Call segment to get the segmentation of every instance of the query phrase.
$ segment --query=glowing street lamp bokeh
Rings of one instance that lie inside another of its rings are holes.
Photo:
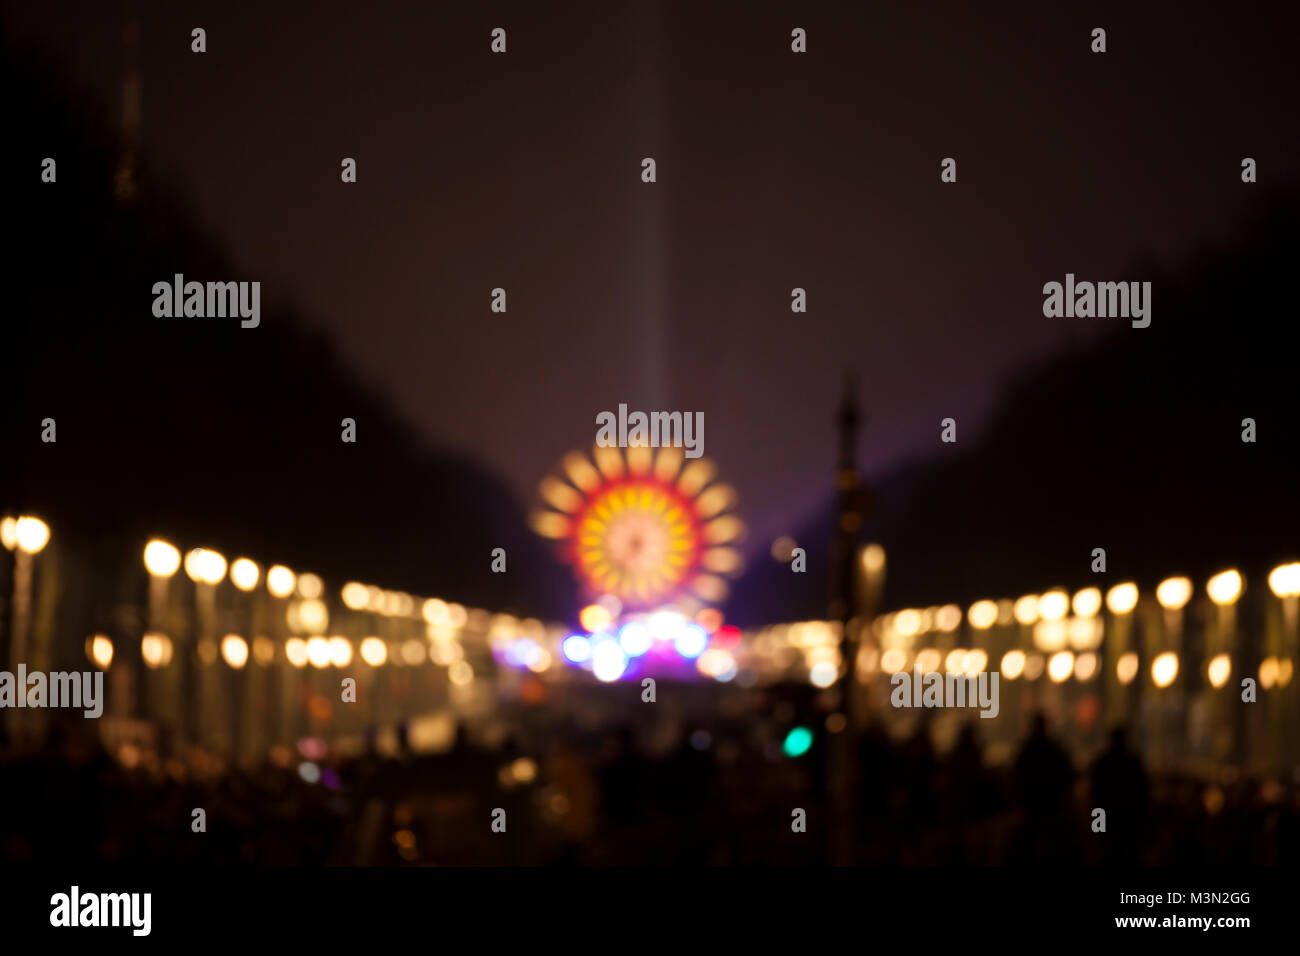
[[[1275,567],[1269,576],[1268,583],[1275,596],[1282,598],[1300,596],[1300,561]]]
[[[1076,616],[1088,618],[1095,616],[1100,610],[1102,603],[1101,591],[1095,587],[1089,587],[1076,592],[1072,600],[1072,608]]]
[[[228,634],[223,639],[221,645],[221,654],[227,665],[234,669],[242,669],[247,662],[249,655],[249,648],[247,643],[240,635]]]
[[[209,549],[197,548],[190,551],[186,556],[184,563],[186,573],[193,581],[215,586],[224,579],[227,569],[226,559],[218,552]]]
[[[1137,586],[1129,581],[1114,586],[1106,593],[1106,606],[1113,614],[1122,615],[1132,612],[1136,606],[1139,594]]]
[[[160,539],[152,539],[146,544],[143,555],[144,563],[148,572],[155,577],[166,579],[172,577],[180,567],[181,559],[179,550],[169,543]]]
[[[102,634],[98,634],[91,637],[87,642],[88,657],[95,663],[100,670],[106,670],[110,667],[114,653],[114,645],[110,638]]]
[[[144,662],[150,669],[157,669],[165,666],[172,660],[173,646],[168,635],[152,632],[144,635],[141,642],[141,655]]]
[[[1235,570],[1228,570],[1211,577],[1207,583],[1207,594],[1216,605],[1224,606],[1233,604],[1237,601],[1242,591],[1243,583],[1240,573]]]
[[[294,592],[296,584],[296,576],[290,569],[282,565],[274,565],[268,570],[266,578],[268,591],[276,598],[287,598]]]
[[[246,558],[238,558],[230,565],[230,580],[238,589],[247,592],[252,591],[257,585],[260,578],[260,568],[255,562]]]
[[[1040,596],[1038,602],[1038,615],[1042,620],[1055,621],[1064,618],[1070,607],[1070,599],[1068,594],[1063,590],[1058,589],[1047,592]]]
[[[363,639],[360,646],[360,656],[365,663],[372,667],[378,667],[386,663],[388,655],[387,643],[377,637],[371,636]]]
[[[1193,591],[1191,581],[1185,577],[1172,577],[1166,579],[1159,584],[1156,591],[1157,600],[1164,609],[1171,610],[1181,610],[1189,601]]]
[[[17,549],[31,555],[39,553],[46,545],[50,538],[50,528],[43,520],[29,516],[22,516],[17,519],[14,531],[14,537]]]
[[[1179,663],[1177,655],[1169,650],[1160,654],[1153,660],[1151,670],[1152,679],[1156,686],[1163,689],[1169,687],[1176,680],[1179,669]]]

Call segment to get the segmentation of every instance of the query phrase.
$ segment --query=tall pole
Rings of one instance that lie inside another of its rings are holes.
[[[832,585],[829,618],[841,622],[841,654],[844,671],[839,680],[840,705],[845,719],[842,731],[831,738],[827,755],[828,793],[836,823],[829,857],[836,865],[852,865],[856,858],[856,792],[857,756],[854,696],[858,650],[857,636],[854,630],[856,581],[855,541],[862,524],[860,481],[856,466],[856,440],[861,418],[857,401],[857,382],[855,372],[845,373],[843,396],[836,415],[838,431],[838,456],[835,471],[837,510],[831,556]]]
[[[850,371],[845,374],[844,394],[836,415],[838,430],[838,458],[835,473],[837,497],[837,512],[832,551],[832,595],[830,605],[830,619],[840,621],[842,626],[842,654],[845,670],[840,680],[842,705],[851,725],[853,712],[851,696],[855,678],[858,642],[852,623],[854,619],[857,569],[855,543],[862,523],[860,478],[856,468],[856,442],[861,418],[857,401],[857,375]]]
[[[15,565],[13,591],[10,654],[10,669],[13,674],[18,674],[20,664],[28,664],[27,638],[30,627],[32,597],[33,555],[19,545],[14,549]],[[22,710],[14,709],[9,718],[11,740],[15,746],[25,744],[29,722]],[[27,686],[18,686],[17,693],[25,697],[27,693]]]

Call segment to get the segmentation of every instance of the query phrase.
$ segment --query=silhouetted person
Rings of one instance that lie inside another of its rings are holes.
[[[618,734],[619,747],[617,755],[605,768],[601,775],[601,786],[606,820],[616,824],[630,824],[640,816],[640,807],[643,796],[643,763],[635,751],[635,736],[628,728],[621,728]]]
[[[1066,752],[1048,736],[1045,716],[1040,713],[1034,715],[1031,732],[1021,749],[1014,766],[1014,783],[1024,822],[1014,837],[1011,852],[1012,861],[1020,863],[1064,862],[1078,853],[1078,838],[1086,829],[1086,820],[1080,819],[1074,827],[1068,815],[1068,799],[1075,772]]]
[[[947,759],[947,769],[959,779],[973,780],[982,773],[982,758],[974,723],[965,723],[961,728],[956,744]]]
[[[880,726],[874,722],[858,734],[856,742],[859,768],[857,794],[861,815],[877,818],[884,813],[890,788],[899,771],[899,758],[894,748]]]
[[[456,725],[453,743],[450,753],[456,756],[463,756],[469,754],[472,749],[472,744],[470,740],[468,728],[463,722]]]
[[[937,763],[927,721],[923,721],[912,736],[906,742],[903,749],[904,792],[902,809],[903,815],[916,825],[932,817],[934,806],[934,776]]]
[[[966,723],[961,728],[957,742],[944,764],[943,776],[948,792],[945,796],[950,810],[958,820],[965,821],[977,816],[984,808],[987,802],[986,784],[982,756],[974,723]]]
[[[1053,816],[1062,811],[1074,774],[1068,755],[1048,734],[1044,714],[1034,714],[1031,732],[1024,743],[1015,763],[1015,781],[1018,797],[1027,815],[1031,818]]]
[[[1127,745],[1124,729],[1116,726],[1111,732],[1107,748],[1096,761],[1092,769],[1092,807],[1102,809],[1106,812],[1105,856],[1109,861],[1136,862],[1149,811],[1149,798],[1147,778],[1140,759]]]

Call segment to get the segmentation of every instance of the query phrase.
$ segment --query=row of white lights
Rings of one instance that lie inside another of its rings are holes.
[[[1040,595],[1026,595],[1014,601],[979,600],[969,607],[966,618],[973,629],[986,630],[999,623],[1010,624],[1012,619],[1023,625],[1030,625],[1040,620],[1062,620],[1071,611],[1080,618],[1095,617],[1102,609],[1103,599],[1100,588],[1088,587],[1071,595],[1063,589],[1055,589]],[[884,616],[885,623],[901,636],[908,637],[931,630],[954,631],[960,626],[962,615],[959,605],[947,605],[925,610],[908,608]],[[1229,606],[1238,602],[1244,587],[1244,580],[1237,570],[1228,570],[1212,576],[1206,584],[1206,595],[1218,606]],[[1185,577],[1169,577],[1156,587],[1156,599],[1164,609],[1174,611],[1181,610],[1191,598],[1194,590],[1191,580]],[[1300,561],[1274,567],[1268,578],[1270,589],[1279,599],[1300,596]],[[1115,615],[1131,614],[1138,602],[1139,592],[1137,584],[1126,582],[1111,587],[1105,594],[1105,607]]]
[[[1101,589],[1091,586],[1072,595],[1061,589],[999,601],[982,600],[972,603],[965,616],[973,630],[982,631],[999,624],[1039,625],[1034,639],[1046,656],[1012,649],[1003,656],[1000,673],[1008,679],[1036,679],[1045,669],[1051,681],[1061,683],[1073,676],[1083,682],[1097,675],[1099,662],[1094,650],[1101,636],[1094,620],[1104,603]],[[831,635],[827,622],[810,622],[789,626],[788,642],[796,646],[807,645],[805,656],[811,682],[818,687],[830,687],[839,677],[838,656],[825,639]],[[958,629],[964,616],[958,604],[924,609],[908,608],[877,618],[878,633],[889,632],[906,639],[931,631],[952,632]],[[948,672],[976,675],[988,666],[987,654],[983,650],[953,649],[943,658],[936,647],[918,651],[914,662],[925,672],[937,671],[941,660]],[[1229,569],[1208,579],[1206,592],[1213,603],[1225,607],[1237,603],[1245,584],[1239,571]],[[1180,611],[1193,596],[1193,584],[1187,577],[1170,577],[1156,587],[1157,602],[1168,611]],[[1267,580],[1274,595],[1285,600],[1300,596],[1300,561],[1274,567]],[[1137,607],[1139,592],[1136,583],[1126,582],[1111,587],[1104,596],[1105,607],[1117,616],[1127,615]],[[1292,674],[1291,660],[1270,657],[1261,662],[1259,673],[1263,686],[1287,686]],[[1159,688],[1170,686],[1178,675],[1178,657],[1166,651],[1152,661],[1151,678]],[[1211,660],[1206,669],[1212,686],[1223,687],[1231,673],[1231,657],[1222,653]],[[894,674],[907,669],[908,653],[892,646],[878,658],[881,671]],[[1138,671],[1138,656],[1130,652],[1116,660],[1117,676],[1122,684],[1131,683]],[[1067,639],[1086,652],[1077,654],[1061,648]],[[823,630],[811,638],[803,632],[816,627]],[[870,672],[877,664],[864,649]],[[1066,620],[1071,609],[1077,617]]]
[[[1080,617],[1096,616],[1102,605],[1101,589],[1090,586],[1075,593],[1072,600],[1066,591],[1058,589],[1039,595],[1026,595],[1015,601],[1011,613],[1020,624],[1031,624],[1040,619],[1062,619],[1070,608]],[[249,558],[238,558],[228,566],[225,557],[211,549],[193,548],[183,561],[187,575],[194,581],[216,586],[229,574],[231,582],[242,591],[253,591],[260,579],[260,566]],[[345,605],[352,610],[367,609],[396,616],[411,616],[416,602],[411,596],[349,581],[341,591]],[[0,520],[0,541],[6,549],[36,554],[49,542],[50,530],[45,522],[32,516],[6,517]],[[267,570],[267,588],[274,597],[289,597],[296,589],[303,598],[317,599],[324,588],[320,578],[313,574],[296,575],[284,565],[274,565]],[[147,570],[156,577],[171,578],[182,564],[179,550],[165,540],[153,539],[145,546],[144,559]],[[1220,606],[1236,603],[1245,584],[1238,570],[1227,570],[1208,579],[1206,591],[1211,600]],[[1156,599],[1165,609],[1180,610],[1190,599],[1194,588],[1187,577],[1169,577],[1156,586]],[[1300,561],[1274,567],[1268,578],[1269,587],[1278,598],[1300,596]],[[1135,608],[1139,594],[1136,584],[1128,582],[1110,587],[1105,596],[1106,607],[1114,614],[1128,614]],[[1003,616],[998,602],[983,599],[972,604],[966,617],[974,629],[989,629]],[[922,629],[924,611],[905,609],[889,616],[901,633],[917,633]],[[940,630],[955,630],[961,619],[960,607],[949,604],[933,612]],[[433,624],[440,608],[446,613],[464,609],[431,598],[423,604],[422,615]]]
[[[229,564],[223,555],[211,549],[195,548],[187,553],[183,561],[186,574],[194,582],[215,586],[225,579],[228,571],[231,583],[240,590],[249,592],[255,589],[261,579],[261,567],[249,558],[238,558]],[[266,573],[267,590],[275,597],[287,598],[297,591],[303,598],[316,599],[323,591],[323,582],[314,574],[296,574],[284,565],[272,565]],[[175,575],[182,565],[181,553],[175,546],[161,539],[152,539],[146,545],[144,551],[144,564],[150,574],[158,578],[167,579]]]
[[[227,578],[241,591],[250,592],[256,589],[262,579],[262,569],[257,562],[242,556],[229,563],[220,552],[205,548],[192,549],[182,558],[180,550],[166,540],[154,538],[145,545],[143,557],[145,568],[155,578],[170,579],[183,567],[187,575],[193,582],[216,587]],[[357,582],[347,582],[340,590],[341,601],[350,610],[371,612],[381,616],[422,620],[447,636],[470,624],[472,615],[482,615],[487,622],[487,612],[470,610],[460,604],[435,598],[422,599],[404,592],[387,590]],[[265,579],[268,592],[276,598],[291,598],[295,593],[304,600],[297,610],[306,631],[327,627],[327,609],[320,599],[324,592],[324,582],[313,573],[296,573],[286,566],[277,564],[267,569]],[[5,517],[0,523],[0,540],[10,551],[16,547],[27,553],[35,554],[44,548],[50,537],[49,527],[40,519],[24,516],[19,518]],[[508,615],[498,615],[491,620],[497,625],[519,623]],[[522,625],[526,629],[531,624],[540,628],[540,622],[528,618]]]
[[[213,549],[195,548],[182,559],[179,549],[163,539],[151,539],[144,548],[145,569],[156,578],[169,579],[183,566],[189,579],[214,587],[227,578],[241,591],[252,592],[262,579],[261,567],[250,559],[241,557],[228,564],[224,556]],[[296,594],[305,599],[296,610],[304,624],[327,624],[324,602],[319,601],[325,586],[316,574],[295,572],[281,564],[269,567],[264,580],[272,597],[288,598]],[[353,644],[343,636],[290,637],[284,644],[285,657],[294,668],[347,667],[353,660]],[[435,643],[430,648],[414,637],[400,644],[393,655],[394,662],[417,666],[429,658],[448,667],[451,682],[460,686],[472,682],[474,669],[464,658],[463,648],[453,642]],[[368,609],[390,616],[409,616],[417,600],[409,595],[350,582],[342,590],[343,603],[352,610]],[[30,516],[0,518],[0,545],[34,555],[45,547],[51,536],[46,522]],[[455,628],[465,625],[469,613],[462,606],[433,598],[421,603],[421,616],[431,625]],[[166,634],[150,632],[142,636],[141,657],[151,670],[168,666],[173,656],[173,642]],[[219,655],[230,668],[240,670],[249,662],[250,645],[241,635],[227,634],[220,642]],[[357,650],[362,661],[372,667],[381,667],[390,659],[388,643],[377,636],[363,638]],[[114,644],[108,636],[98,633],[86,641],[87,657],[103,669],[108,669],[114,657]],[[276,656],[275,644],[267,637],[253,638],[252,655],[260,664],[271,664]]]
[[[291,637],[285,644],[285,657],[294,668],[348,667],[353,659],[353,646],[347,638],[318,636],[310,638]],[[987,668],[987,654],[979,649],[954,648],[944,657],[938,649],[928,648],[917,653],[913,665],[924,673],[937,672],[942,661],[948,672],[974,677]],[[1062,650],[1046,658],[1045,669],[1050,680],[1060,684],[1072,676],[1081,682],[1090,680],[1097,675],[1098,656],[1090,651],[1079,655]],[[1035,679],[1044,671],[1044,656],[1013,649],[1002,655],[1000,674],[1008,680]],[[1265,689],[1288,686],[1294,670],[1290,659],[1270,657],[1261,662],[1258,676]],[[142,639],[142,656],[149,668],[165,667],[172,658],[172,643],[166,635],[149,633]],[[1151,669],[1152,682],[1161,689],[1172,685],[1180,669],[1177,654],[1167,650],[1154,658]],[[242,636],[230,634],[221,640],[220,656],[232,669],[242,669],[249,660],[249,646]],[[390,658],[386,641],[374,636],[362,639],[358,650],[363,661],[371,667],[382,667]],[[1229,654],[1221,652],[1207,663],[1207,674],[1213,687],[1222,688],[1231,676],[1232,662]],[[112,641],[102,634],[88,640],[87,655],[104,670],[110,666],[114,652]],[[1139,665],[1137,653],[1129,651],[1117,658],[1116,673],[1121,684],[1129,684],[1136,677]],[[909,657],[900,648],[886,650],[879,661],[885,674],[906,671]],[[414,665],[424,663],[425,648],[417,638],[403,642],[398,652],[403,663]],[[472,667],[459,656],[445,662],[452,682],[461,685],[473,679]],[[254,655],[262,665],[274,662],[275,644],[265,637],[254,639]],[[819,686],[833,681],[835,675],[819,673],[827,668],[815,668],[814,680]]]
[[[1011,607],[1012,616],[1021,624],[1061,620],[1071,608],[1080,619],[1096,616],[1102,605],[1101,590],[1092,586],[1076,592],[1072,599],[1064,589],[1020,597]],[[238,558],[227,567],[226,558],[214,550],[196,548],[184,558],[186,574],[196,582],[216,586],[229,574],[233,584],[242,591],[252,591],[261,579],[260,567],[250,559]],[[284,648],[293,667],[345,667],[352,661],[352,644],[344,637],[289,638]],[[370,609],[399,616],[412,615],[416,601],[412,596],[349,582],[341,592],[345,605],[354,610]],[[42,550],[51,538],[48,524],[30,515],[0,519],[0,544],[32,555]],[[954,631],[962,620],[959,606],[949,605],[927,612],[908,608],[885,617],[891,627],[906,638],[928,629],[925,618],[933,613],[932,622],[942,631]],[[286,598],[296,591],[313,603],[323,591],[321,579],[313,574],[297,574],[282,565],[273,565],[267,572],[267,588],[274,597]],[[1047,659],[1046,670],[1052,681],[1087,680],[1096,674],[1096,655],[1059,651]],[[153,539],[144,548],[146,570],[156,577],[171,578],[182,564],[179,550],[165,540]],[[1205,592],[1216,605],[1227,606],[1237,602],[1245,584],[1238,570],[1228,570],[1209,578]],[[1187,577],[1170,577],[1157,585],[1156,599],[1165,610],[1180,611],[1190,599],[1194,588]],[[1278,598],[1300,597],[1300,561],[1274,567],[1268,578],[1269,587]],[[432,598],[422,603],[421,614],[429,623],[463,626],[464,608]],[[1105,595],[1106,607],[1117,616],[1133,612],[1139,596],[1136,584],[1128,582],[1112,586]],[[975,630],[987,630],[1005,616],[998,602],[981,599],[970,606],[966,618]],[[948,671],[978,674],[988,665],[984,651],[957,649],[947,655]],[[142,640],[142,656],[150,667],[164,666],[171,658],[171,641],[165,635],[149,634]],[[1290,659],[1267,658],[1261,663],[1260,680],[1266,686],[1287,686],[1293,673]],[[1166,651],[1152,660],[1152,680],[1159,688],[1171,685],[1178,673],[1178,655]],[[242,637],[228,634],[221,643],[221,656],[231,668],[241,669],[248,661],[249,647]],[[1003,656],[1001,673],[1013,681],[1031,669],[1034,658],[1012,649]],[[367,664],[380,667],[389,657],[385,641],[370,636],[361,642],[360,655]],[[1229,654],[1218,654],[1206,667],[1212,686],[1222,687],[1232,672]],[[87,643],[91,658],[106,668],[113,657],[112,641],[98,634]],[[1137,675],[1138,656],[1130,651],[1116,660],[1117,676],[1126,685]],[[879,664],[887,673],[903,670],[907,656],[897,647],[883,653]],[[416,664],[408,645],[418,644],[422,660],[424,649],[418,640],[404,643],[402,657]],[[274,658],[274,645],[262,637],[270,651],[257,655],[264,663]],[[816,677],[827,677],[834,664],[820,660],[820,672]],[[919,652],[916,663],[929,654],[939,657],[936,648]],[[464,666],[452,680],[470,666],[461,659],[450,663],[450,667]]]
[[[354,657],[352,641],[340,636],[291,637],[284,644],[285,659],[295,668],[313,667],[317,669],[349,667]],[[463,685],[472,681],[474,673],[471,665],[463,659],[463,651],[450,659],[439,660],[435,651],[427,651],[422,641],[412,638],[399,645],[393,656],[394,662],[415,666],[432,657],[435,663],[446,665],[452,684]],[[146,633],[141,640],[141,655],[146,665],[152,669],[168,666],[173,656],[173,643],[166,634]],[[229,634],[222,639],[219,648],[220,656],[231,669],[239,670],[245,667],[250,657],[250,645],[241,635]],[[376,669],[387,663],[390,657],[388,644],[383,639],[372,636],[362,639],[358,649],[361,661]],[[87,639],[87,656],[102,669],[108,669],[114,657],[114,644],[108,636],[99,634]],[[253,640],[252,655],[259,664],[268,665],[274,662],[276,654],[275,644],[269,638],[259,637]],[[215,656],[206,663],[215,663]]]
[[[429,624],[454,628],[465,627],[470,613],[461,605],[434,598],[422,600],[404,592],[390,591],[356,582],[347,582],[339,594],[345,606],[353,611],[368,611],[385,616],[421,618]],[[228,571],[231,583],[240,590],[251,593],[261,581],[261,567],[249,558],[237,558],[227,566],[226,557],[211,549],[195,548],[185,556],[184,567],[187,575],[195,582],[215,586],[225,579]],[[279,564],[270,567],[266,574],[267,590],[276,598],[287,598],[296,593],[308,602],[318,601],[323,593],[325,585],[317,575],[305,572],[297,574],[287,567]],[[154,577],[171,578],[182,565],[180,551],[165,540],[153,539],[144,548],[144,566]],[[308,628],[317,626],[320,608],[306,605],[303,610]]]
[[[194,548],[182,559],[179,549],[163,539],[151,539],[144,548],[145,569],[155,578],[170,579],[183,567],[191,581],[215,587],[227,578],[241,591],[252,592],[262,579],[261,567],[251,559],[240,557],[229,563],[219,551],[203,548]],[[342,601],[350,610],[367,610],[390,617],[418,617],[429,623],[433,637],[451,637],[469,621],[470,612],[461,605],[432,598],[422,601],[410,595],[349,581],[341,590]],[[296,592],[304,601],[290,607],[291,616],[307,631],[326,628],[329,613],[321,597],[325,586],[317,574],[296,573],[281,564],[269,567],[265,578],[268,591],[276,598],[289,598]],[[475,674],[456,640],[434,640],[429,644],[412,637],[397,646],[393,662],[416,666],[428,660],[448,667],[449,679],[456,685],[469,684]],[[342,636],[291,637],[284,644],[285,657],[293,667],[347,667],[353,659],[353,644]],[[48,524],[33,516],[0,518],[0,545],[33,555],[42,551],[51,538]],[[173,657],[173,643],[165,633],[146,633],[141,640],[141,656],[150,669],[165,667]],[[220,656],[231,669],[242,669],[249,661],[250,645],[241,635],[227,634],[220,643]],[[382,667],[390,658],[387,641],[373,636],[362,639],[358,649],[361,659],[371,667]],[[86,656],[106,670],[114,658],[114,644],[108,636],[96,633],[86,641]],[[253,639],[252,656],[261,664],[271,664],[276,657],[275,644],[267,637]],[[201,642],[200,656],[207,658],[203,651],[210,642]]]
[[[1068,649],[1049,655],[1029,654],[1019,649],[1011,649],[1002,656],[999,671],[1001,677],[1012,681],[1022,678],[1035,681],[1044,671],[1052,682],[1061,684],[1072,677],[1081,682],[1089,681],[1098,675],[1100,657],[1092,651],[1076,654]],[[938,649],[927,648],[914,655],[913,665],[923,673],[939,672],[941,662],[948,673],[976,677],[987,668],[987,654],[981,650],[953,649],[944,657]],[[1261,662],[1258,673],[1261,685],[1266,689],[1287,686],[1293,674],[1293,662],[1287,658],[1268,657]],[[1171,686],[1179,674],[1179,658],[1175,652],[1166,651],[1154,656],[1150,671],[1152,682],[1161,689]],[[1225,686],[1232,674],[1232,657],[1227,652],[1217,654],[1207,663],[1206,670],[1211,685],[1217,689]],[[1130,650],[1116,659],[1116,676],[1121,684],[1127,685],[1136,678],[1139,668],[1139,656]],[[884,652],[880,658],[880,672],[892,674],[908,671],[908,654],[897,647]]]
[[[1025,627],[1041,621],[1062,623],[1071,609],[1080,621],[1096,617],[1103,604],[1101,589],[1090,586],[1071,595],[1059,588],[1040,595],[1025,595],[1015,601],[978,600],[969,607],[965,618],[974,630],[984,630],[1014,620]],[[1004,653],[999,674],[1008,679],[1036,679],[1044,669],[1052,682],[1061,683],[1072,677],[1082,682],[1092,679],[1098,672],[1098,656],[1090,651],[1078,654],[1060,649],[1046,657],[1014,649]],[[933,630],[948,632],[958,629],[963,615],[957,604],[926,610],[908,608],[885,616],[881,623],[903,638]],[[1206,583],[1206,594],[1217,606],[1226,607],[1238,602],[1245,584],[1238,570],[1228,570],[1212,576]],[[1166,611],[1180,611],[1191,599],[1194,589],[1190,578],[1170,576],[1156,587],[1156,600]],[[1280,599],[1300,597],[1300,561],[1274,567],[1268,578],[1270,589]],[[960,649],[951,650],[943,661],[948,671],[975,676],[988,666],[985,651]],[[1105,596],[1105,607],[1117,616],[1130,614],[1138,604],[1139,592],[1136,584],[1127,582],[1110,587]],[[1290,659],[1270,657],[1260,662],[1259,679],[1265,689],[1289,684],[1294,668]],[[1151,678],[1156,687],[1167,688],[1178,678],[1179,658],[1172,650],[1156,655],[1151,664]],[[1232,662],[1229,654],[1221,652],[1207,663],[1207,675],[1213,688],[1222,688],[1231,676]],[[1116,675],[1122,684],[1132,683],[1140,667],[1137,653],[1128,651],[1116,660]],[[882,671],[893,674],[907,669],[907,653],[896,647],[885,651],[879,660]],[[924,671],[938,670],[940,651],[928,647],[917,654],[914,662]]]

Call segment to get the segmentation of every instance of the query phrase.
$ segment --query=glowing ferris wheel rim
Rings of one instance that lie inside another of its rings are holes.
[[[624,449],[596,445],[589,455],[572,451],[538,487],[543,504],[530,517],[535,532],[560,544],[563,558],[572,565],[588,596],[613,595],[627,608],[646,608],[674,602],[688,607],[721,602],[727,595],[727,579],[741,570],[741,554],[732,546],[744,533],[744,524],[733,514],[737,496],[730,486],[713,481],[717,470],[708,458],[686,459],[680,448],[635,446]]]

